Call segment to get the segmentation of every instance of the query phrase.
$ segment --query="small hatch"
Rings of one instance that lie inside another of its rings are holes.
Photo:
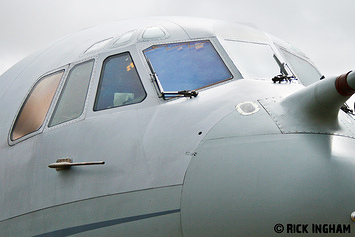
[[[255,102],[249,101],[244,101],[246,102],[239,103],[236,107],[237,111],[242,115],[250,115],[255,113],[259,111],[259,107]]]

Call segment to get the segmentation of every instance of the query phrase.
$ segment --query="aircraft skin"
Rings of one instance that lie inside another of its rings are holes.
[[[325,234],[332,236],[353,236],[355,232],[355,157],[355,122],[352,114],[339,109],[355,91],[355,72],[320,80],[321,75],[305,55],[284,41],[246,25],[207,19],[176,17],[164,17],[122,21],[84,30],[58,40],[19,62],[0,77],[0,185],[0,236],[282,236],[297,235],[318,236]],[[133,88],[140,88],[138,94],[113,92],[110,106],[105,105],[106,82],[120,67],[123,75],[134,75],[139,79]],[[52,97],[31,101],[32,95],[48,91],[43,83],[52,80],[57,83],[52,92]],[[78,105],[78,113],[60,114],[72,105]],[[185,86],[198,78],[204,85],[195,87]],[[170,84],[182,92],[165,93]],[[77,78],[78,85],[70,84],[68,78]],[[185,75],[192,71],[193,75],[187,81]],[[205,78],[211,75],[214,81],[206,82]],[[36,119],[39,114],[43,115],[39,124]],[[35,104],[28,109],[23,104]],[[180,66],[191,61],[192,65]]]

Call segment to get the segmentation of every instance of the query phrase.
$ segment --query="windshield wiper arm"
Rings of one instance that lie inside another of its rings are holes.
[[[195,97],[198,95],[198,92],[194,91],[196,90],[191,90],[173,91],[169,91],[165,92],[162,87],[158,79],[158,76],[153,67],[149,58],[147,58],[147,62],[151,73],[150,75],[152,80],[156,86],[158,91],[160,92],[160,94],[159,96],[164,98],[165,100],[167,96],[173,97],[176,96],[190,97],[190,98]]]
[[[275,54],[273,54],[273,57],[278,65],[280,69],[280,75],[276,75],[276,76],[272,78],[272,80],[275,84],[277,82],[281,83],[283,81],[291,82],[294,79],[296,79],[295,75],[289,76],[287,71],[285,67],[285,65],[288,66],[287,64],[283,63],[279,60]]]
[[[162,86],[161,85],[158,79],[158,76],[155,71],[153,67],[149,58],[145,59],[147,60],[148,65],[151,72],[150,77],[151,75],[151,81],[152,79],[153,83],[156,87],[156,88],[160,93],[159,97],[164,97],[163,92]]]
[[[277,63],[280,68],[280,73],[283,75],[288,76],[288,74],[285,68],[285,64],[280,61],[274,53],[273,56],[273,57]]]
[[[180,91],[173,91],[161,92],[162,95],[164,99],[167,97],[181,96],[186,97],[191,97],[189,98],[196,97],[198,94],[198,92],[194,90],[184,90]]]

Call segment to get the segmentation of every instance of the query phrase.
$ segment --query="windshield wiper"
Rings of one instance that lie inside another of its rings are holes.
[[[278,65],[280,69],[280,75],[276,75],[276,76],[272,78],[272,80],[275,84],[276,82],[281,83],[282,81],[291,82],[293,80],[297,80],[297,78],[292,74],[290,77],[285,67],[285,64],[288,68],[288,65],[284,63],[281,63],[281,62],[274,53],[273,57]]]
[[[193,98],[191,97],[196,97],[198,94],[199,93],[194,90],[190,90],[174,91],[170,91],[164,92],[164,91],[158,79],[158,76],[155,71],[153,67],[149,58],[147,58],[147,62],[151,73],[150,75],[152,80],[156,86],[156,89],[161,93],[158,95],[164,99],[165,99],[168,97],[174,97],[179,96],[188,97]]]
[[[189,98],[196,97],[198,94],[199,93],[194,90],[183,90],[181,91],[173,91],[165,92],[161,92],[163,96],[164,100],[165,98],[165,96],[177,96],[182,95],[184,97],[191,97]]]
[[[347,103],[345,103],[341,106],[341,110],[348,114],[355,115],[354,112],[354,110],[350,109],[350,108]],[[355,109],[355,105],[354,103],[354,107]]]

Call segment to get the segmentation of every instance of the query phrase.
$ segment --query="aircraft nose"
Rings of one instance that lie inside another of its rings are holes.
[[[355,182],[355,161],[353,156],[355,144],[353,137],[354,131],[343,132],[342,136],[328,128],[319,131],[319,125],[311,127],[303,117],[294,115],[294,121],[280,108],[270,104],[271,109],[267,112],[267,106],[260,102],[255,104],[260,108],[252,114],[244,115],[236,110],[217,123],[208,133],[196,150],[196,154],[191,161],[184,179],[181,201],[181,223],[184,236],[279,236],[280,226],[285,227],[284,234],[290,233],[286,225],[308,224],[308,233],[312,234],[312,224],[319,226],[324,224],[331,225],[341,224],[345,231],[355,230],[355,222],[352,221],[351,216],[355,209],[355,190],[353,186]],[[335,77],[333,79],[302,92],[311,97],[321,89],[332,89],[332,94],[336,100],[340,96],[335,89]],[[354,73],[350,73],[346,76],[348,85],[352,88]],[[285,104],[292,109],[297,100],[293,99]],[[309,130],[294,130],[295,124],[301,126]],[[352,236],[352,232],[343,232],[341,236]],[[323,126],[333,125],[324,121]],[[345,123],[341,118],[339,126]],[[277,115],[271,117],[270,111]],[[311,99],[305,97],[303,102]],[[305,123],[295,123],[301,120]],[[313,233],[317,236],[321,233]]]
[[[308,225],[308,233],[312,233],[311,225],[339,225],[346,227],[342,236],[351,236],[351,230],[355,229],[355,223],[350,219],[355,207],[353,182],[355,182],[355,163],[351,156],[355,143],[354,139],[313,134],[281,135],[267,135],[244,137],[233,137],[207,141],[200,146],[188,169],[182,191],[181,213],[182,229],[185,236],[277,236],[280,232],[275,232],[276,224],[284,225],[286,235],[286,226],[301,224]],[[336,144],[342,144],[341,151]],[[317,237],[321,233],[314,233]],[[276,231],[281,230],[277,227]]]

